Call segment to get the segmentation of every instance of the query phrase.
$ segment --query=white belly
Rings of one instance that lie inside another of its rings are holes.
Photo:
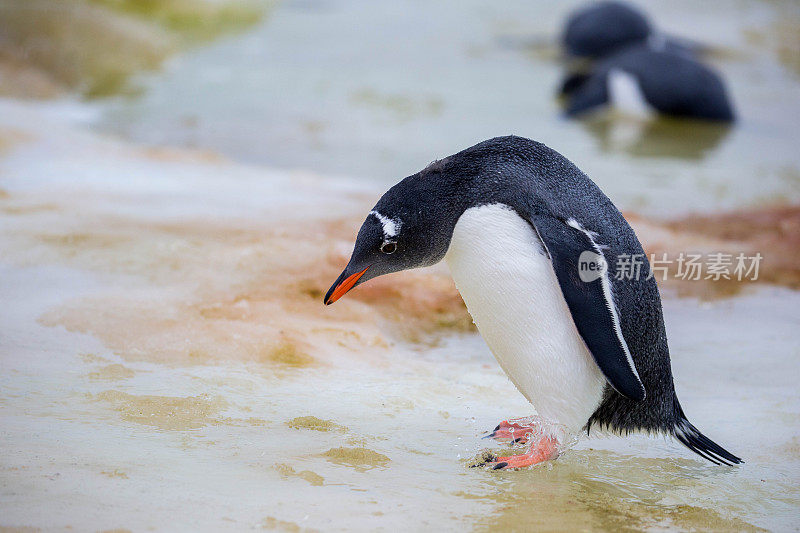
[[[609,98],[613,106],[624,113],[638,117],[648,118],[654,116],[654,108],[647,102],[638,79],[633,75],[618,69],[613,69],[608,73],[607,84],[607,89],[609,93]]]
[[[458,220],[448,252],[445,257],[453,278],[481,335],[505,372],[518,389],[533,405],[539,415],[574,432],[581,429],[600,402],[605,380],[577,330],[560,289],[550,260],[533,228],[510,208],[501,203],[468,209]]]

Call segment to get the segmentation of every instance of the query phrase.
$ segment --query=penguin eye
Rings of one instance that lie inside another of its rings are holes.
[[[389,255],[387,254],[392,254],[397,250],[397,246],[396,242],[390,242],[385,242],[381,245],[380,250],[383,253]]]

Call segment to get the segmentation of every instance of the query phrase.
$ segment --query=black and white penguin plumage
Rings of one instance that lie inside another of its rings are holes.
[[[685,417],[675,393],[659,292],[654,279],[619,280],[608,271],[586,282],[579,276],[579,257],[585,252],[601,255],[610,266],[616,264],[617,255],[644,253],[636,235],[616,207],[585,174],[564,157],[541,143],[513,136],[493,138],[432,164],[389,189],[370,212],[359,231],[350,261],[324,298],[329,305],[357,285],[377,276],[445,261],[480,332],[507,375],[547,424],[573,434],[596,427],[622,434],[639,431],[672,435],[694,451],[714,463],[739,464],[741,460],[701,434]],[[495,460],[494,468],[526,466],[554,457],[564,436],[555,431],[532,442],[529,453]]]
[[[722,79],[714,70],[690,57],[642,45],[628,48],[601,61],[586,75],[572,75],[562,84],[562,92],[567,99],[566,112],[568,116],[577,116],[608,105],[639,114],[661,113],[667,115],[728,122],[733,121],[735,117],[733,107]]]

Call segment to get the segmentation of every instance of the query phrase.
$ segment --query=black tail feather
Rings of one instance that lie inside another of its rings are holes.
[[[744,463],[740,458],[732,454],[714,442],[704,435],[688,421],[681,410],[679,413],[679,419],[674,429],[674,436],[682,443],[690,449],[702,457],[716,464],[730,465]]]

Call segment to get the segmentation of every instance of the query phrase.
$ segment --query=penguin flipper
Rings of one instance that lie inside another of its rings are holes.
[[[600,369],[612,387],[621,394],[635,401],[644,400],[646,393],[621,330],[619,312],[614,301],[607,269],[595,279],[587,281],[581,279],[578,260],[583,252],[591,252],[604,259],[601,244],[595,241],[596,234],[586,229],[574,219],[563,220],[547,215],[533,215],[529,221],[535,228],[549,255],[562,292],[578,331]]]
[[[565,113],[567,117],[576,117],[593,111],[609,103],[609,94],[606,85],[606,76],[599,74],[584,75],[579,84],[576,80],[566,80],[562,89],[566,89],[570,92],[563,92],[567,97]]]

